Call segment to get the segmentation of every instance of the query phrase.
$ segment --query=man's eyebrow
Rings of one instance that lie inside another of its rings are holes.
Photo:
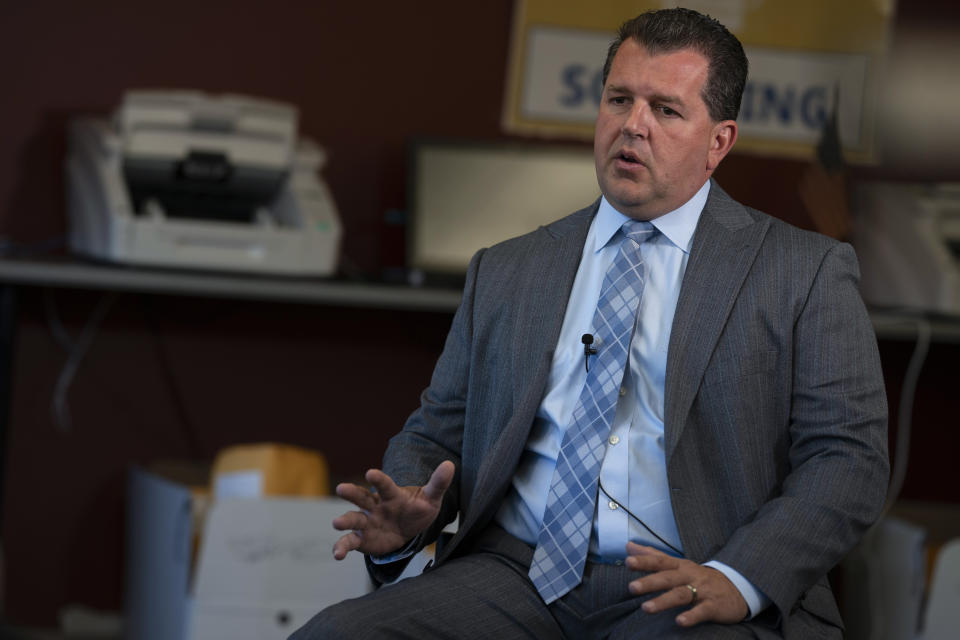
[[[684,100],[678,96],[669,95],[663,94],[652,95],[651,100],[657,102],[674,104],[680,106],[684,106],[685,104]]]
[[[685,103],[681,97],[675,95],[659,94],[655,94],[650,97],[651,101],[665,103],[673,104],[684,107]],[[607,84],[605,91],[617,94],[625,94],[632,95],[633,92],[628,88],[624,86],[612,84]]]

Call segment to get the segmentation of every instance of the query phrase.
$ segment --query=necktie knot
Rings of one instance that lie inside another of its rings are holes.
[[[623,223],[621,227],[622,232],[630,239],[639,245],[646,241],[656,233],[657,229],[648,221],[635,220],[631,219]]]

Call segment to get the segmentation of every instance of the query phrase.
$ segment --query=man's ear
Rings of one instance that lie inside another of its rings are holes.
[[[707,168],[708,173],[712,173],[722,160],[733,147],[737,139],[738,133],[738,129],[736,121],[732,120],[725,120],[715,124],[711,133],[711,144],[708,151],[707,162]]]

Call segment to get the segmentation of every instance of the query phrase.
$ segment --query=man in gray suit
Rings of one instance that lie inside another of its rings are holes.
[[[624,24],[608,55],[594,143],[601,200],[548,226],[477,253],[469,268],[463,299],[421,406],[389,445],[382,468],[365,476],[374,489],[341,484],[336,492],[360,508],[333,521],[345,534],[334,547],[337,559],[359,549],[377,581],[388,582],[400,574],[407,560],[459,516],[459,527],[424,574],[324,610],[295,634],[294,638],[840,638],[842,625],[825,576],[878,516],[887,490],[886,405],[875,338],[857,289],[857,264],[850,246],[796,228],[735,202],[709,178],[734,143],[747,63],[739,42],[718,22],[690,10],[648,12]],[[625,321],[625,335],[609,320],[612,307]],[[591,445],[568,448],[577,435]]]

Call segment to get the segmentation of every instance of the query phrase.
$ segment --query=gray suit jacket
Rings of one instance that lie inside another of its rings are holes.
[[[665,383],[665,452],[673,509],[686,557],[698,562],[715,559],[734,567],[773,601],[772,614],[786,637],[804,634],[790,625],[798,609],[836,625],[840,621],[825,576],[877,517],[886,495],[888,472],[885,395],[874,332],[858,291],[858,268],[850,246],[796,228],[735,202],[714,183],[696,230],[672,328]],[[438,556],[438,564],[470,547],[471,540],[491,522],[510,484],[544,391],[556,343],[589,226],[599,203],[537,230],[479,252],[470,264],[462,302],[421,405],[386,450],[384,468],[400,485],[422,485],[441,460],[453,459],[458,470],[435,525],[423,538],[424,545],[436,538],[443,526],[461,514],[460,530]],[[375,579],[391,579],[403,568],[399,564],[374,567]]]

